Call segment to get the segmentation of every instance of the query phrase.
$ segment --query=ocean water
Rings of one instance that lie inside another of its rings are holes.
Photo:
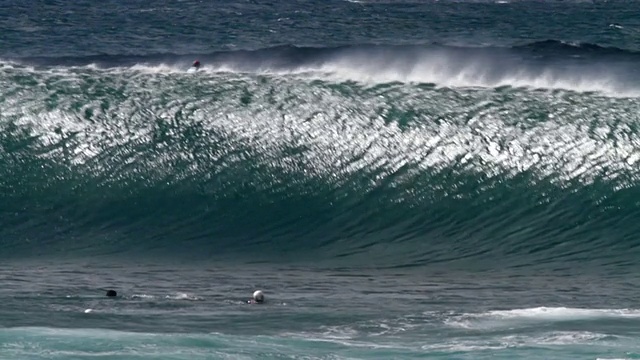
[[[640,2],[614,1],[237,0],[107,1],[0,0],[0,359],[640,359],[640,101]],[[264,290],[266,302],[257,306],[246,303],[255,289]],[[186,72],[196,58],[203,64],[197,73]],[[118,298],[106,298],[106,289],[118,290]]]

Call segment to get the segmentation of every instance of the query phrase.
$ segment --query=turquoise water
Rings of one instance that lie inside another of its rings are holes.
[[[629,359],[640,358],[638,290],[638,193],[640,64],[637,4],[570,2],[293,1],[88,3],[0,1],[0,95],[0,359],[251,359],[274,358],[305,359]],[[257,307],[245,304],[255,289],[264,290],[268,302]],[[196,74],[185,72],[196,58],[204,65]],[[106,289],[117,289],[117,299],[104,297]]]
[[[3,281],[0,340],[3,358],[45,359],[130,358],[156,359],[265,358],[435,358],[439,359],[548,358],[637,358],[639,311],[627,292],[638,287],[637,282],[621,283],[620,279],[588,275],[572,275],[570,280],[555,273],[518,275],[513,271],[479,273],[426,270],[421,271],[298,267],[275,265],[197,264],[87,264],[85,261],[2,268]],[[253,306],[244,303],[253,288],[265,288],[266,304]],[[117,286],[119,298],[106,298],[101,290]]]

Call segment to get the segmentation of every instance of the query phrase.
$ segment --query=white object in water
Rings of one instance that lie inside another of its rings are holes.
[[[253,298],[256,302],[260,302],[264,301],[264,295],[262,291],[260,290],[256,290],[253,294]]]

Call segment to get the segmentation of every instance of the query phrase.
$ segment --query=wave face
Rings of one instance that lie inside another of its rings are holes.
[[[191,259],[223,258],[253,261],[314,260],[353,266],[401,267],[430,266],[493,268],[527,266],[539,269],[595,268],[629,272],[638,256],[638,222],[640,141],[637,69],[639,55],[622,49],[547,41],[510,48],[471,48],[443,46],[357,46],[333,48],[284,47],[197,55],[206,67],[196,75],[183,72],[194,56],[171,55],[135,57],[13,58],[0,63],[0,187],[0,257],[183,257]]]

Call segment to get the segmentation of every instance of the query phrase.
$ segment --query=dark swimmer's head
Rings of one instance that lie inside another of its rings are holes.
[[[107,290],[106,295],[108,297],[115,297],[117,296],[117,292],[114,290]]]

